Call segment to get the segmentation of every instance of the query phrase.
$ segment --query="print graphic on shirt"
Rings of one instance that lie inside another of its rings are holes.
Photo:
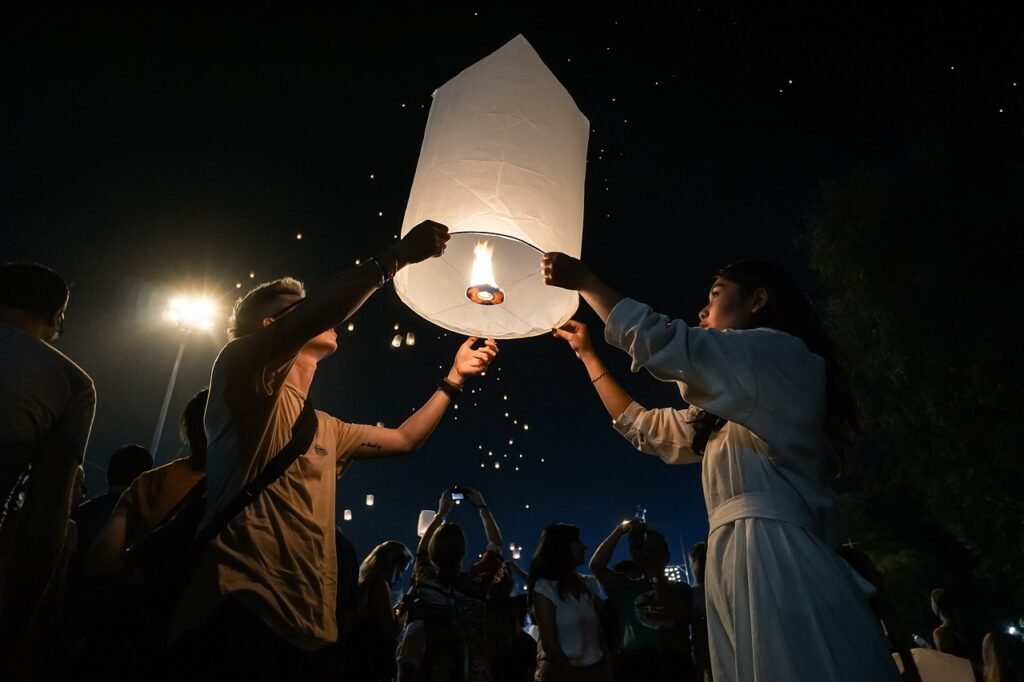
[[[664,607],[658,603],[655,591],[639,594],[634,601],[634,612],[638,622],[651,629],[658,630],[668,630],[674,625],[674,621],[666,612]]]

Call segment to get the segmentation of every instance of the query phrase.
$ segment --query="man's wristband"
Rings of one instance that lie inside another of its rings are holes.
[[[392,247],[388,247],[376,255],[369,258],[366,262],[372,262],[377,269],[379,277],[378,289],[393,279],[399,267],[399,260],[395,251]]]
[[[455,399],[462,391],[462,385],[451,381],[446,376],[438,385],[437,389],[447,394],[450,398]]]
[[[367,263],[371,263],[376,267],[378,274],[378,282],[375,288],[379,289],[383,287],[387,282],[389,280],[384,269],[379,260],[375,257],[371,257],[367,259]]]

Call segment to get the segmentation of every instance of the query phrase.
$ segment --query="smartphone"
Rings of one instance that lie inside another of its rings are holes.
[[[452,501],[456,502],[460,502],[465,500],[465,494],[460,486],[454,486],[451,491],[450,497]]]

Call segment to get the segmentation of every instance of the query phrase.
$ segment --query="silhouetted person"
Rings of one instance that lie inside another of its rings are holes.
[[[417,549],[413,590],[417,600],[417,607],[423,615],[423,630],[426,646],[417,679],[427,682],[446,682],[450,680],[465,682],[490,682],[492,678],[488,655],[486,598],[492,579],[502,567],[501,551],[502,539],[500,531],[482,494],[470,488],[462,488],[466,502],[478,510],[488,544],[480,559],[468,570],[463,569],[467,544],[460,525],[445,521],[455,506],[450,489],[443,492],[440,499],[437,514],[425,530]]]
[[[536,642],[523,631],[527,606],[527,594],[511,597],[514,587],[513,562],[506,562],[496,575],[487,592],[487,644],[493,679],[497,682],[532,682],[536,666]]]
[[[192,397],[183,411],[179,424],[179,434],[188,451],[187,455],[140,474],[127,488],[116,504],[106,524],[101,530],[88,555],[86,570],[92,576],[108,576],[117,574],[124,570],[125,552],[137,541],[168,519],[189,492],[205,477],[207,441],[203,425],[203,419],[209,392],[204,389]]]
[[[972,660],[978,660],[980,655],[980,648],[974,646],[980,643],[968,627],[965,619],[959,593],[955,591],[939,588],[932,591],[930,599],[933,613],[941,620],[941,624],[933,631],[933,640],[937,651]]]
[[[670,582],[664,575],[670,556],[665,537],[637,521],[624,521],[597,547],[588,566],[601,584],[622,621],[617,640],[610,644],[617,653],[618,677],[623,680],[672,681],[691,681],[695,678],[689,643],[692,606],[689,584]],[[630,539],[629,548],[631,559],[641,570],[641,575],[636,578],[611,570],[608,565],[619,540],[628,535]]]
[[[75,542],[68,541],[73,488],[81,467],[95,411],[96,395],[92,380],[81,368],[49,344],[62,333],[70,291],[61,276],[45,266],[28,263],[10,263],[0,267],[0,652],[0,679],[19,679],[30,674],[37,649],[45,640],[63,598],[64,568]]]
[[[920,674],[911,652],[911,637],[899,618],[890,598],[883,578],[875,565],[866,554],[848,546],[840,546],[839,553],[858,573],[874,587],[874,593],[870,600],[870,604],[876,616],[883,626],[894,652],[898,655],[903,666],[903,682],[921,682]]]
[[[176,512],[185,497],[204,478],[207,443],[202,423],[208,392],[203,389],[189,400],[179,421],[179,434],[187,450],[187,455],[138,475],[119,498],[109,518],[86,556],[84,577],[71,621],[82,642],[74,672],[78,679],[92,675],[108,680],[151,679],[162,673],[169,605],[156,597],[151,585],[143,586],[146,577],[140,567],[129,559],[128,550]]]
[[[982,646],[983,678],[984,682],[1024,682],[1024,644],[1018,639],[1001,632],[989,632],[983,639]]]
[[[354,628],[349,642],[343,642],[343,646],[350,651],[347,657],[351,664],[344,672],[344,679],[354,682],[389,682],[397,673],[396,655],[397,639],[405,624],[405,613],[396,613],[392,592],[401,582],[403,576],[409,569],[413,560],[412,552],[402,543],[395,541],[387,541],[375,547],[363,562],[359,569]]]
[[[130,444],[117,449],[111,455],[106,469],[107,492],[90,499],[78,506],[72,516],[78,526],[78,551],[84,554],[88,551],[108,521],[122,493],[143,473],[151,469],[153,465],[153,457],[146,447],[136,444]]]
[[[713,680],[709,650],[707,621],[706,598],[704,585],[707,543],[701,542],[692,546],[688,553],[695,583],[691,587],[693,610],[691,632],[692,649],[694,662],[699,678],[707,682]]]

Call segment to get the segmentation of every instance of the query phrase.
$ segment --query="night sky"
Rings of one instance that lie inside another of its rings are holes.
[[[741,257],[770,258],[787,265],[814,289],[794,239],[824,183],[893,162],[920,126],[986,125],[1014,140],[1022,135],[1020,16],[964,3],[959,8],[894,9],[890,4],[770,3],[748,10],[735,3],[623,3],[615,10],[584,4],[423,3],[416,8],[343,2],[285,11],[254,4],[189,11],[177,3],[124,8],[5,6],[0,17],[5,97],[0,195],[4,259],[48,263],[73,283],[66,337],[56,344],[90,373],[97,385],[98,407],[86,464],[90,495],[104,491],[103,469],[112,449],[125,442],[149,443],[181,335],[159,319],[167,297],[178,291],[202,291],[218,297],[226,313],[242,288],[284,275],[297,276],[311,288],[393,241],[400,228],[433,90],[519,33],[524,34],[590,119],[583,259],[621,291],[693,323],[716,267]],[[579,524],[590,549],[639,504],[667,535],[675,555],[702,538],[707,528],[698,467],[670,467],[633,451],[613,430],[580,365],[563,341],[542,337],[503,343],[493,370],[474,382],[417,456],[355,464],[339,483],[338,509],[352,508],[355,519],[342,524],[362,556],[384,538],[414,544],[417,512],[435,506],[441,489],[456,483],[480,487],[487,497],[508,543],[523,545],[524,568],[542,527],[557,520]],[[311,394],[317,406],[348,421],[397,425],[433,392],[460,341],[405,309],[390,286],[375,295],[340,333],[340,351],[321,366]],[[157,461],[164,463],[176,455],[175,421],[189,397],[206,384],[222,335],[189,338]],[[625,354],[598,344],[617,379],[644,405],[683,405],[675,388],[629,372]],[[454,516],[469,530],[470,548],[483,548],[476,515],[463,510]],[[416,345],[391,348],[393,335],[414,332]],[[599,329],[596,318],[584,308],[578,316]]]

